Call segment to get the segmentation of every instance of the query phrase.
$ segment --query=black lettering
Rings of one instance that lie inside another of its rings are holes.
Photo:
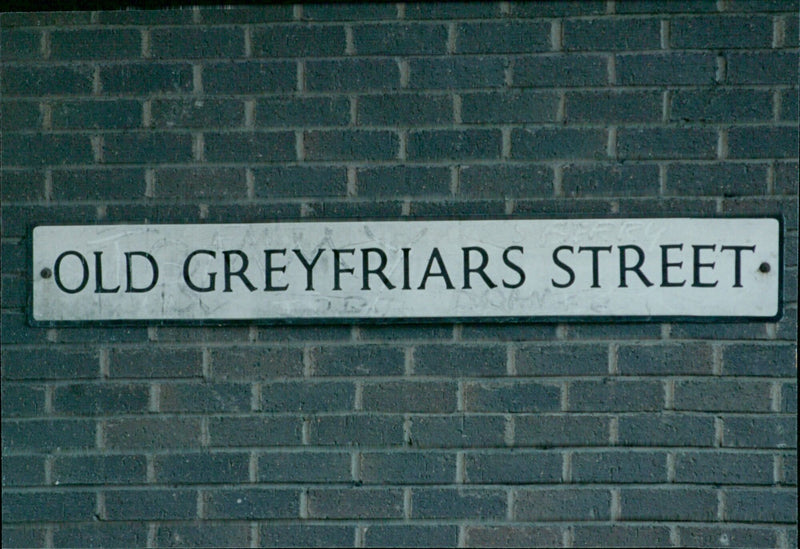
[[[102,252],[97,251],[94,252],[95,260],[95,283],[96,281],[95,289],[95,293],[117,293],[120,289],[120,285],[112,289],[103,287],[102,274]]]
[[[647,287],[653,286],[653,282],[649,281],[641,270],[645,257],[644,251],[639,247],[635,245],[627,245],[623,246],[619,246],[620,282],[619,287],[628,287],[626,281],[626,273],[630,271],[634,272]],[[626,251],[629,249],[634,250],[638,256],[637,263],[631,267],[627,266],[626,261]]]
[[[711,283],[704,283],[700,281],[700,268],[709,268],[713,269],[715,265],[715,262],[709,263],[700,263],[700,254],[702,250],[709,249],[713,251],[716,249],[716,245],[693,245],[693,280],[692,287],[717,287],[718,281]]]
[[[362,290],[370,290],[369,281],[369,275],[373,274],[377,275],[388,289],[394,289],[395,287],[384,274],[382,270],[386,267],[387,261],[387,256],[380,248],[365,248],[361,250],[362,254],[362,279],[363,281]],[[380,263],[378,267],[372,270],[369,265],[369,253],[377,253],[380,259]]]
[[[684,286],[686,282],[685,280],[679,283],[669,281],[669,273],[668,271],[670,267],[682,267],[683,262],[669,262],[669,250],[674,249],[683,250],[683,244],[669,244],[667,245],[661,245],[662,255],[662,279],[660,287],[679,287]]]
[[[611,246],[603,247],[595,246],[578,247],[578,253],[585,251],[590,251],[592,255],[592,283],[591,287],[596,288],[600,288],[599,279],[599,251],[606,251],[611,253],[612,249]]]
[[[483,248],[475,246],[476,247],[466,247],[462,248],[463,254],[463,289],[471,289],[470,274],[474,273],[478,274],[489,288],[494,288],[498,285],[492,281],[485,272],[485,269],[489,261],[488,254]],[[478,252],[481,257],[480,265],[474,268],[470,267],[470,252],[474,251]]]
[[[409,268],[410,254],[411,248],[402,248],[403,256],[403,283],[402,290],[410,290],[410,277]]]
[[[88,263],[84,256],[78,252],[73,250],[69,250],[59,255],[56,260],[54,266],[54,279],[58,288],[65,293],[71,294],[80,293],[86,286],[90,277]],[[76,288],[70,289],[65,287],[61,279],[61,267],[62,261],[68,256],[74,256],[79,259],[82,269],[82,275],[81,282]]]
[[[442,277],[445,283],[447,289],[455,289],[448,274],[438,248],[433,248],[421,282],[418,289],[425,289],[426,283],[428,278],[433,276]],[[439,268],[439,272],[433,273],[431,269],[435,260]]]
[[[520,246],[510,246],[504,250],[502,257],[506,266],[518,273],[519,277],[519,281],[514,284],[510,284],[503,278],[503,287],[514,289],[520,287],[524,284],[526,277],[524,270],[517,264],[511,261],[508,256],[510,251],[518,251],[522,254],[524,249]]]
[[[209,255],[213,258],[216,258],[216,253],[210,250],[196,250],[189,254],[184,262],[183,271],[183,279],[187,286],[191,289],[198,292],[209,292],[215,290],[215,284],[216,272],[209,273],[209,284],[205,287],[201,287],[194,284],[190,277],[190,264],[194,256],[201,254]]]
[[[126,293],[145,293],[153,289],[157,283],[159,275],[159,271],[157,263],[153,256],[146,252],[140,251],[134,251],[132,252],[125,252],[126,262],[126,272],[127,276]],[[152,275],[150,284],[142,288],[137,288],[133,286],[132,277],[132,260],[131,258],[136,256],[143,257],[150,263]]]
[[[354,268],[343,268],[340,264],[340,254],[348,254],[355,255],[355,249],[333,249],[334,261],[334,285],[333,290],[341,290],[340,281],[340,274],[345,273],[354,274]]]
[[[288,289],[288,284],[281,286],[273,286],[272,279],[272,272],[285,272],[287,266],[273,267],[272,262],[272,255],[275,254],[286,255],[286,249],[268,249],[264,250],[265,254],[265,291],[284,291]]]
[[[222,292],[232,292],[231,283],[232,276],[238,277],[251,292],[256,290],[256,288],[244,274],[249,264],[249,262],[246,254],[240,250],[228,250],[223,251],[224,261],[224,274],[225,288]],[[234,271],[231,268],[231,255],[237,255],[241,260],[241,266],[238,270]]]
[[[733,250],[735,255],[734,269],[734,283],[733,287],[742,287],[741,280],[741,252],[745,250],[755,252],[756,246],[721,246],[720,251],[721,252],[729,250]]]
[[[306,270],[307,280],[306,291],[313,291],[313,270],[317,262],[321,256],[325,249],[318,249],[317,253],[311,262],[309,263],[307,259],[304,257],[299,249],[293,249],[293,251],[303,265]]]
[[[552,285],[559,288],[565,288],[571,286],[575,280],[575,274],[573,270],[559,259],[558,254],[563,250],[567,250],[571,253],[575,253],[573,247],[569,246],[558,246],[553,252],[552,257],[555,264],[566,272],[568,273],[569,278],[566,283],[561,283],[557,282],[553,279],[551,279]]]

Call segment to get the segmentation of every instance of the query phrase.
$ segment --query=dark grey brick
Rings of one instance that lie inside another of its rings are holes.
[[[797,9],[793,9],[794,13],[788,16],[783,18],[784,26],[784,45],[790,47],[797,47],[800,40],[800,32],[799,28],[800,22],[800,18],[797,14]],[[798,3],[794,2],[795,6]]]
[[[739,380],[703,379],[705,380],[680,380],[675,382],[674,393],[674,409],[679,410],[727,412],[767,412],[771,410],[770,384],[768,382]]]
[[[271,341],[292,342],[303,341],[338,341],[349,340],[351,336],[351,327],[344,325],[294,325],[290,326],[272,326],[262,327],[258,329],[258,340],[266,342]],[[299,213],[294,217],[299,217]]]
[[[386,416],[365,414],[351,414],[343,416],[325,416],[317,415],[312,418],[308,425],[309,439],[311,444],[325,446],[355,446],[376,447],[399,446],[403,445],[403,417],[398,415],[390,415]]]
[[[515,382],[475,382],[467,383],[464,388],[464,405],[467,410],[482,412],[517,413],[522,412],[543,412],[559,410],[560,404],[560,388],[554,385],[525,381],[517,381]]]
[[[28,525],[21,527],[15,527],[10,524],[5,524],[2,530],[2,545],[5,547],[32,547],[45,547],[45,542],[46,528],[35,528]],[[5,18],[3,22],[5,25]]]
[[[617,84],[627,86],[641,86],[666,85],[670,86],[685,85],[711,85],[715,83],[716,73],[716,56],[709,53],[646,53],[644,54],[625,54],[616,56],[616,68]]]
[[[25,169],[23,170],[3,170],[0,174],[2,178],[2,187],[0,187],[0,195],[3,201],[4,205],[13,202],[35,202],[44,200],[44,172],[37,169],[35,170]],[[6,256],[3,255],[3,267],[8,265]],[[11,271],[5,267],[3,272],[7,273]],[[4,242],[3,247],[5,251],[7,245]],[[16,260],[12,266],[17,267]],[[27,261],[25,265],[27,268]]]
[[[561,481],[562,475],[562,457],[560,453],[535,451],[506,451],[501,453],[490,452],[469,452],[464,455],[464,479],[467,484],[520,484],[557,483]]]
[[[431,218],[429,217],[437,218],[441,217],[450,218],[454,216],[476,217],[477,216],[490,216],[499,217],[505,215],[505,204],[503,200],[443,200],[439,201],[413,201],[410,205],[410,214],[412,217]]]
[[[67,201],[94,200],[132,200],[144,198],[145,192],[145,171],[141,168],[100,168],[89,169],[58,169],[52,171],[52,196],[54,200]]]
[[[607,547],[671,547],[670,530],[668,526],[608,525],[576,525],[573,530],[575,547],[595,547],[599,545]],[[634,5],[640,2],[629,2]],[[629,3],[624,1],[623,7]]]
[[[742,48],[747,49],[768,48],[772,46],[772,18],[763,16],[727,16],[712,15],[708,16],[675,17],[670,20],[670,43],[673,48],[694,49],[711,49],[722,48],[729,49]]]
[[[2,431],[2,442],[3,452],[28,451],[50,451],[58,449],[85,449],[95,447],[95,422],[91,420],[73,419],[36,419],[34,420],[11,420],[3,422]]]
[[[324,525],[316,524],[312,525],[300,524],[283,525],[267,523],[260,525],[259,540],[262,547],[273,547],[277,548],[296,547],[302,548],[309,547],[352,547],[355,539],[354,526]]]
[[[201,20],[205,23],[234,24],[240,23],[251,24],[255,21],[289,21],[293,20],[293,7],[289,4],[271,4],[267,5],[247,5],[203,6],[199,7]]]
[[[456,53],[477,54],[523,53],[530,53],[550,50],[550,22],[538,21],[484,21],[462,23],[457,26]]]
[[[498,88],[504,85],[506,60],[495,57],[421,57],[409,59],[409,89],[447,89],[470,88]]]
[[[643,346],[630,344],[620,345],[618,352],[618,365],[620,373],[627,375],[696,375],[711,374],[713,367],[713,353],[711,345],[703,343],[672,343]]]
[[[796,11],[797,5],[797,0],[731,0],[727,7],[728,11],[757,12],[771,12]]]
[[[782,455],[783,467],[783,476],[782,481],[784,484],[797,486],[797,465],[798,467],[797,452],[792,453],[786,453]]]
[[[160,411],[164,412],[225,413],[250,411],[251,385],[247,383],[166,383],[160,385]]]
[[[291,446],[300,445],[302,440],[302,426],[300,418],[292,417],[233,416],[209,418],[209,445],[215,447],[246,447]]]
[[[364,527],[364,547],[458,547],[458,527],[454,525],[386,525],[377,524]]]
[[[540,128],[538,129],[513,129],[511,135],[511,158],[516,159],[532,160],[581,159],[600,159],[606,157],[606,144],[607,138],[605,130],[593,129],[580,130],[569,128]]]
[[[199,453],[195,452],[170,455],[156,456],[154,462],[154,469],[157,482],[173,485],[180,484],[202,484],[223,483],[228,484],[249,482],[249,453]]]
[[[403,517],[403,491],[399,489],[374,489],[357,487],[342,489],[311,489],[308,493],[308,510],[310,518],[335,519],[399,519]]]
[[[192,66],[187,63],[177,63],[173,64],[150,62],[146,64],[126,64],[103,66],[100,70],[100,81],[103,92],[108,93],[128,93],[135,94],[189,92],[192,88]],[[89,92],[91,89],[91,79],[90,81]]]
[[[566,122],[603,122],[614,123],[637,122],[657,122],[661,120],[662,112],[662,94],[657,91],[617,91],[609,92],[567,92],[565,118]]]
[[[58,547],[83,547],[90,548],[119,547],[140,547],[146,545],[148,532],[147,524],[142,523],[93,523],[70,525],[62,524],[53,529],[53,546]]]
[[[555,122],[559,100],[557,95],[553,93],[524,90],[511,90],[499,92],[466,93],[462,95],[461,117],[463,122],[468,124],[505,123],[522,123]]]
[[[426,488],[422,489],[412,490],[412,518],[441,519],[501,519],[505,518],[507,506],[507,499],[504,491],[489,489],[478,489]]]
[[[356,174],[358,195],[368,197],[426,196],[441,196],[450,194],[450,169],[443,167],[426,167],[406,165],[402,166],[369,167],[358,169]]]
[[[248,132],[222,133],[205,133],[205,155],[207,160],[211,162],[243,162],[264,163],[271,162],[292,161],[296,159],[295,140],[294,132],[280,132],[246,131]]]
[[[501,150],[501,132],[497,130],[423,130],[410,132],[408,137],[407,154],[410,160],[442,160],[495,159],[499,158]]]
[[[313,97],[271,98],[261,98],[256,101],[255,122],[256,127],[291,127],[324,126],[347,126],[350,122],[350,103],[348,99],[343,97],[332,97]]]
[[[609,418],[595,415],[567,415],[538,414],[534,415],[519,415],[514,417],[514,446],[528,446],[545,448],[567,446],[598,446],[607,445],[609,441]]]
[[[395,132],[387,131],[371,131],[359,130],[333,131],[308,131],[304,133],[304,146],[307,160],[388,160],[396,157],[399,150],[399,138]]]
[[[515,16],[522,17],[560,17],[576,15],[598,15],[606,13],[605,3],[601,0],[588,0],[579,2],[575,2],[571,0],[544,0],[532,3],[524,1],[511,3],[512,12]]]
[[[96,222],[96,210],[95,206],[58,205],[54,204],[47,206],[13,206],[2,204],[2,217],[0,221],[2,225],[3,238],[28,238],[33,227],[40,224],[46,224],[50,225],[83,223],[90,224]]]
[[[585,451],[575,452],[572,456],[572,481],[579,483],[616,483],[653,484],[667,482],[667,456],[665,452],[632,452],[628,450],[616,451]]]
[[[133,163],[146,164],[160,162],[187,162],[192,160],[192,140],[190,135],[186,134],[164,133],[140,133],[107,134],[103,139],[103,162],[109,164],[122,164]]]
[[[792,158],[797,156],[799,131],[797,125],[786,127],[735,127],[730,129],[728,135],[728,141],[729,157],[734,158]]]
[[[501,415],[460,415],[423,415],[411,417],[409,446],[423,448],[480,448],[505,447],[504,433],[505,427],[505,418]]]
[[[453,113],[452,101],[450,97],[442,95],[408,94],[383,94],[379,95],[367,95],[358,97],[358,125],[402,126],[415,126],[435,124],[445,124],[452,121]]]
[[[782,91],[780,98],[780,119],[786,121],[798,121],[798,91],[797,87],[792,89],[787,89]]]
[[[390,59],[335,59],[327,60],[306,61],[305,66],[305,74],[306,86],[309,91],[335,91],[340,92],[395,89],[400,87],[400,77],[399,68],[396,62]]]
[[[14,276],[2,276],[2,291],[0,294],[4,306],[8,308],[22,308],[27,304],[28,286],[26,279],[22,277]]]
[[[271,452],[258,455],[258,481],[264,483],[281,483],[292,482],[315,483],[343,483],[352,481],[350,454],[345,452],[319,452],[305,450],[301,452]]]
[[[359,326],[359,335],[360,339],[368,340],[387,341],[416,340],[452,340],[453,330],[452,325],[446,324],[425,324],[389,325],[363,326]]]
[[[353,26],[353,41],[356,54],[361,55],[426,55],[445,54],[447,50],[447,26],[440,24],[414,23],[410,24],[402,23],[392,23],[390,24],[365,24]]]
[[[258,167],[253,170],[255,196],[261,198],[314,196],[337,196],[344,197],[347,193],[347,178],[346,169],[337,167],[277,166],[273,167]]]
[[[549,55],[522,57],[516,59],[513,66],[513,86],[518,87],[554,87],[603,86],[608,83],[607,62],[605,56],[595,55],[571,55],[555,54]]]
[[[35,101],[2,101],[0,104],[0,124],[4,132],[19,130],[33,130],[40,129],[42,125],[42,116],[39,103]]]
[[[619,446],[686,446],[709,447],[714,444],[715,436],[714,419],[707,415],[669,414],[632,414],[619,417]]]
[[[355,388],[353,383],[347,382],[319,382],[295,381],[293,382],[275,382],[265,383],[262,387],[262,410],[269,412],[308,412],[352,411],[354,404]]]
[[[3,490],[2,517],[3,523],[36,522],[89,521],[93,517],[95,505],[95,494],[91,492],[14,492]]]
[[[773,484],[773,460],[772,456],[765,454],[730,452],[681,452],[676,455],[675,468],[675,481],[679,483],[725,485],[731,484],[766,485]]]
[[[4,61],[29,60],[37,60],[42,58],[41,44],[42,34],[38,30],[30,29],[10,29],[6,28],[4,23],[2,35],[0,35],[0,50],[2,50]]]
[[[197,498],[195,490],[183,489],[166,489],[126,490],[125,489],[104,491],[106,515],[108,520],[181,520],[192,519],[196,517]]]
[[[658,195],[660,187],[658,166],[645,164],[625,165],[616,164],[610,165],[593,165],[569,164],[564,167],[563,173],[562,188],[564,194],[570,197],[593,196],[615,196]]]
[[[660,15],[666,13],[694,13],[713,12],[717,11],[717,4],[715,0],[641,0],[634,2],[623,2],[616,6],[617,13],[650,13]]]
[[[324,347],[314,350],[312,356],[312,373],[316,376],[367,376],[374,375],[381,376],[402,375],[404,370],[405,351],[400,347],[377,345],[348,345]]]
[[[88,351],[70,352],[59,349],[14,349],[4,348],[2,351],[3,381],[30,379],[34,380],[53,379],[68,379],[97,378],[99,374],[99,354],[95,351]]]
[[[229,59],[244,56],[244,30],[236,27],[206,27],[202,28],[178,27],[159,28],[155,26],[150,33],[150,48],[151,56],[157,59],[178,58],[185,59],[200,58],[207,59],[222,58]]]
[[[91,21],[91,11],[77,11],[65,12],[31,12],[3,13],[3,27],[8,27],[53,26],[64,25],[68,26],[89,24]]]
[[[414,348],[414,374],[419,375],[446,376],[503,376],[506,372],[507,353],[505,347],[497,346],[481,346],[455,344],[439,345],[421,345]]]
[[[663,406],[664,390],[661,382],[646,380],[616,380],[607,378],[602,380],[573,381],[569,386],[568,390],[570,411],[631,411],[660,410]]]
[[[37,166],[58,165],[80,163],[93,163],[93,155],[89,135],[75,134],[9,134],[4,136],[3,142],[2,161],[4,166]]]
[[[2,403],[2,416],[6,418],[11,417],[32,417],[44,415],[45,409],[45,387],[39,386],[22,385],[6,382],[4,382],[1,391],[0,405]],[[6,316],[4,315],[3,330],[5,333],[6,329],[5,320]]]
[[[172,9],[139,9],[129,7],[125,9],[102,11],[98,12],[97,16],[99,23],[115,25],[152,25],[183,24],[192,22],[193,15],[191,7],[186,6]]]
[[[774,186],[776,194],[785,194],[796,195],[798,191],[798,182],[800,178],[798,175],[798,164],[795,162],[778,162],[775,166],[775,179]],[[796,252],[792,258],[796,265],[797,257]],[[795,243],[797,242],[795,237]]]
[[[724,491],[726,503],[726,520],[741,522],[777,523],[795,523],[797,519],[798,504],[795,490],[778,491],[771,489],[729,489]]]
[[[257,57],[281,57],[285,58],[343,56],[345,52],[346,42],[344,26],[336,25],[269,25],[261,27],[254,27],[252,35],[252,45],[253,55]]]
[[[141,34],[139,30],[133,29],[114,29],[103,28],[99,29],[88,29],[52,30],[49,37],[50,45],[50,58],[56,60],[90,60],[139,58],[141,54]]]
[[[425,413],[450,413],[455,411],[456,405],[456,384],[452,382],[412,382],[396,381],[398,382],[366,383],[363,390],[363,410],[371,411],[400,413],[420,412]]]
[[[568,51],[586,51],[655,50],[660,48],[660,21],[655,18],[605,18],[601,19],[574,19],[565,21],[563,27],[563,41],[564,49]]]
[[[406,6],[405,19],[479,19],[495,17],[500,14],[499,5],[493,2],[479,1],[477,2],[449,2],[445,4],[433,3],[410,3]]]
[[[217,94],[247,94],[295,91],[297,74],[295,63],[288,61],[249,61],[237,62],[230,62],[209,63],[203,67],[203,88],[206,93]]]
[[[137,484],[146,482],[147,472],[147,466],[145,456],[141,455],[116,455],[84,456],[61,456],[54,459],[52,466],[52,482],[58,485],[82,485]]]
[[[499,546],[506,547],[557,547],[561,545],[563,540],[562,528],[553,526],[512,525],[508,526],[475,526],[471,525],[466,528],[465,536],[468,547],[495,547]]]
[[[523,376],[602,375],[608,373],[608,349],[606,345],[598,344],[576,344],[538,345],[525,345],[517,349],[515,353],[515,362],[517,374]]]
[[[769,52],[730,53],[726,55],[727,65],[727,71],[726,84],[782,84],[793,85],[797,84],[796,71],[798,60],[798,52],[769,51]]]
[[[611,493],[607,490],[588,488],[564,487],[562,488],[545,488],[521,489],[516,492],[514,511],[514,519],[518,521],[549,521],[553,520],[588,521],[608,520],[610,517]]]
[[[553,194],[553,173],[552,168],[546,166],[530,165],[468,165],[461,167],[460,176],[459,194],[470,197],[492,198],[511,197],[548,196]]]
[[[462,324],[462,337],[466,340],[515,341],[556,340],[556,326],[553,324],[526,323],[500,324],[477,323],[473,324]]]
[[[623,488],[620,495],[621,499],[621,511],[620,520],[627,521],[687,521],[708,522],[715,521],[717,514],[717,498],[715,490],[707,489],[694,489],[672,488],[657,489],[649,488]]]
[[[638,129],[620,128],[617,137],[618,141],[617,148],[619,157],[629,159],[641,159],[716,158],[717,136],[716,131],[702,128],[682,128],[678,129],[670,128]]]
[[[134,449],[145,450],[194,447],[199,446],[201,437],[201,423],[199,418],[174,417],[160,417],[150,418],[133,417],[129,418],[115,418],[106,422],[104,432],[106,440],[106,446],[111,449],[129,450]]]
[[[797,383],[785,383],[781,385],[781,403],[780,410],[785,413],[797,413],[797,400],[798,392]]]
[[[240,101],[229,99],[222,100],[212,99],[154,99],[152,103],[151,111],[152,125],[156,128],[240,128],[244,122],[244,104]]]
[[[72,101],[55,103],[52,107],[52,127],[56,129],[130,129],[142,127],[142,104],[138,101],[117,99],[112,101]]]
[[[23,456],[10,456],[2,455],[2,484],[4,492],[7,487],[24,486],[40,486],[45,484],[45,457],[27,455]]]
[[[723,373],[730,375],[776,376],[795,377],[796,373],[796,345],[776,344],[764,344],[756,345],[742,343],[723,346]]]
[[[151,378],[200,377],[202,373],[202,354],[200,350],[162,347],[147,349],[113,349],[110,354],[110,378]]]
[[[129,202],[122,204],[110,204],[106,207],[103,222],[108,223],[117,223],[121,222],[130,223],[184,223],[192,220],[198,223],[201,219],[199,207],[195,204],[191,205],[177,204],[138,204]]]
[[[761,215],[782,217],[784,221],[784,229],[790,231],[796,231],[798,227],[798,198],[793,197],[767,198],[756,197],[738,198],[731,198],[722,201],[722,212],[729,214],[741,214],[749,216]]]
[[[768,547],[775,544],[775,530],[771,528],[755,528],[727,526],[679,526],[678,531],[682,544],[686,546],[697,547]]]
[[[401,485],[445,484],[454,482],[456,475],[456,458],[455,453],[434,452],[398,452],[365,452],[360,455],[360,480],[367,484],[378,484]]]
[[[797,448],[797,424],[793,417],[769,415],[770,416],[727,416],[723,418],[723,446],[735,448]]]
[[[766,166],[750,164],[735,164],[726,162],[713,164],[670,164],[667,168],[667,180],[665,190],[668,195],[742,196],[762,194],[766,191]]]
[[[682,122],[733,122],[768,121],[772,119],[772,93],[766,90],[677,90],[671,95],[670,120]]]
[[[58,414],[89,416],[140,413],[146,412],[148,407],[149,389],[146,385],[102,385],[86,383],[56,386],[52,399],[53,410]]]
[[[249,544],[250,534],[250,526],[246,524],[204,524],[194,525],[177,523],[179,524],[157,524],[155,540],[158,547],[244,547]]]
[[[80,66],[78,67],[60,66],[44,67],[36,66],[4,66],[3,71],[4,76],[0,89],[4,97],[13,96],[25,96],[34,97],[50,95],[57,95],[90,94],[93,87],[93,72],[91,67]]]
[[[20,241],[14,242],[10,240],[5,240],[0,243],[0,263],[2,263],[3,273],[8,273],[21,272],[27,270],[29,264],[28,251],[25,241]],[[17,324],[20,319],[15,316],[9,318],[8,324],[4,316],[3,325],[4,330]],[[7,340],[7,334],[2,334],[4,344]],[[15,343],[21,341],[14,341],[8,340],[9,343]],[[34,329],[33,333],[37,333]],[[5,177],[5,172],[2,177]],[[5,178],[3,183],[6,183]],[[5,202],[5,195],[3,199]]]
[[[356,3],[328,4],[307,4],[303,6],[302,19],[314,21],[346,21],[351,20],[355,21],[368,20],[394,19],[397,13],[394,5],[389,3],[383,4]]]
[[[624,198],[619,200],[619,215],[652,216],[681,215],[712,216],[716,210],[716,200],[711,198],[706,199],[696,198]]]
[[[245,198],[247,193],[245,170],[241,168],[158,168],[155,172],[154,196],[158,198],[183,199],[226,199]]]
[[[402,202],[398,200],[377,200],[357,201],[350,200],[346,201],[308,202],[305,213],[308,218],[333,219],[339,218],[346,219],[362,218],[397,219],[402,213]]]

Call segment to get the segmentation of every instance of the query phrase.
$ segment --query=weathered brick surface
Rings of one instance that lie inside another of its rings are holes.
[[[715,546],[796,547],[797,483],[798,1],[780,0],[549,1],[545,2],[349,3],[0,13],[1,253],[3,547],[370,546]],[[486,322],[168,325],[32,325],[29,321],[31,228],[37,225],[120,223],[248,223],[277,221],[435,218],[680,217],[691,216],[780,216],[783,221],[783,315],[775,321],[729,320]]]

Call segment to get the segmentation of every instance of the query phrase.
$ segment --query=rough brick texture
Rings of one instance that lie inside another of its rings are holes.
[[[543,2],[346,3],[0,14],[0,201],[2,205],[2,513],[3,547],[370,546],[733,546],[789,548],[797,546],[798,0],[550,0]],[[511,218],[576,216],[782,215],[783,219],[783,317],[776,322],[574,322],[263,325],[102,325],[36,327],[28,324],[30,231],[35,224],[151,223],[238,223],[306,219]]]

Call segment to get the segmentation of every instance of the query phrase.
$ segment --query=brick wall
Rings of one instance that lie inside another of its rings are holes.
[[[796,363],[798,203],[798,1],[611,2],[289,5],[255,8],[2,14],[2,457],[4,546],[342,545],[530,545],[797,546]],[[36,328],[27,325],[30,229],[37,224],[257,222],[286,219],[411,219],[417,216],[449,218],[477,214],[495,217],[593,216],[778,215],[784,216],[784,317],[778,322],[494,323],[166,326],[151,325]]]

